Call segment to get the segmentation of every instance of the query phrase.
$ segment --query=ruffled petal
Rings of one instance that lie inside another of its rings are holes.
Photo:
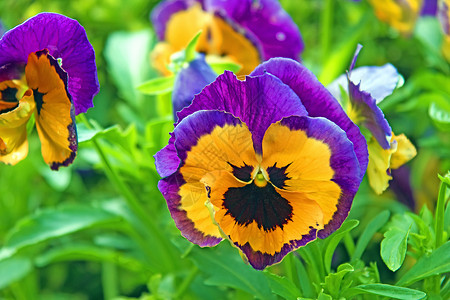
[[[283,189],[303,193],[309,199],[316,201],[320,206],[324,215],[323,224],[325,228],[318,232],[318,237],[324,238],[339,228],[349,213],[353,199],[361,182],[361,169],[354,150],[354,144],[349,140],[347,134],[338,126],[325,118],[291,117],[282,120],[279,125],[275,124],[271,126],[267,132],[263,142],[263,162],[269,167],[276,164],[278,168],[288,166],[284,171],[288,179],[284,183]],[[272,149],[269,154],[264,149]]]
[[[207,193],[208,193],[202,180],[208,174],[215,171],[228,172],[232,173],[247,165],[251,165],[256,163],[252,145],[251,134],[246,126],[238,119],[227,113],[216,111],[199,111],[182,120],[175,129],[173,135],[175,140],[174,146],[181,162],[177,171],[159,182],[159,188],[166,199],[168,206],[177,226],[185,237],[192,242],[202,246],[213,246],[222,239],[218,228],[212,221],[209,210],[204,204],[208,200]],[[156,157],[158,165],[160,157]]]
[[[47,49],[52,56],[58,59],[61,58],[62,67],[68,74],[69,80],[68,89],[73,98],[76,114],[86,112],[88,108],[94,106],[92,102],[94,95],[98,93],[99,89],[94,50],[87,38],[85,30],[77,21],[56,13],[41,13],[7,32],[0,40],[0,67],[11,63],[20,65],[26,63],[30,53],[42,50]]]
[[[377,106],[376,101],[369,93],[361,89],[360,84],[356,85],[350,79],[348,83],[349,90],[350,108],[348,112],[349,116],[354,122],[367,128],[371,132],[378,142],[384,149],[388,149],[390,145],[391,134],[392,130],[383,113],[381,109]]]
[[[33,91],[34,100],[36,104],[36,126],[41,142],[41,151],[45,162],[50,165],[51,169],[56,170],[61,166],[67,166],[72,163],[76,155],[77,147],[77,138],[73,108],[70,94],[67,89],[67,73],[62,70],[55,59],[45,50],[30,54],[26,68],[25,73],[28,85]]]
[[[216,0],[205,1],[206,10],[216,12],[233,20],[247,31],[251,32],[258,41],[263,53],[263,61],[273,57],[284,57],[298,60],[304,46],[299,30],[291,18],[281,6],[278,1],[268,0],[230,0],[226,1]]]
[[[326,87],[336,99],[341,99],[341,88],[348,93],[348,77],[355,85],[360,84],[360,89],[370,94],[375,99],[377,104],[381,102],[386,97],[392,94],[398,83],[400,76],[395,67],[389,63],[379,67],[377,66],[368,66],[360,67],[350,71],[350,75],[343,74]]]
[[[191,105],[178,113],[179,120],[183,120],[187,116],[199,110],[218,110],[228,112],[239,119],[247,125],[252,135],[254,147],[257,153],[261,153],[261,143],[265,132],[271,124],[280,120],[284,117],[293,116],[293,115],[300,116],[307,115],[308,113],[300,100],[290,87],[284,84],[277,78],[268,74],[252,77],[253,76],[246,77],[245,81],[239,81],[232,72],[226,71],[221,75],[212,83],[203,89],[202,93],[196,96]]]
[[[368,163],[368,158],[367,145],[364,137],[357,126],[348,117],[339,103],[317,79],[311,71],[299,63],[292,60],[281,58],[273,58],[259,66],[251,75],[261,75],[267,72],[278,78],[287,85],[297,94],[307,111],[309,116],[314,117],[323,117],[333,122],[346,132],[348,139],[353,142],[355,152],[361,168],[360,176],[363,177]]]

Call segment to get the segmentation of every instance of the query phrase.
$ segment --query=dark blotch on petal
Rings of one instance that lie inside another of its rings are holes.
[[[17,89],[15,88],[8,87],[1,91],[0,92],[1,95],[0,99],[7,102],[17,102],[16,93],[17,93]]]
[[[274,185],[279,188],[282,188],[286,186],[285,183],[286,179],[287,180],[291,178],[287,176],[286,170],[289,166],[290,164],[287,165],[283,167],[277,167],[277,165],[275,162],[274,166],[267,168],[267,171],[269,175],[270,182]]]
[[[243,187],[235,188],[230,188],[225,192],[223,205],[229,215],[233,217],[238,225],[245,226],[249,225],[254,221],[258,224],[258,228],[262,228],[266,231],[274,230],[277,227],[283,228],[283,225],[292,219],[292,215],[293,209],[289,202],[280,195],[270,183],[263,187],[259,187],[252,183]]]
[[[242,167],[238,167],[230,163],[228,163],[233,169],[233,175],[238,179],[245,182],[249,182],[251,179],[251,174],[253,170],[253,167],[248,165],[244,163],[244,166]]]
[[[39,89],[33,89],[34,100],[35,100],[37,112],[39,115],[44,102],[43,99],[45,93],[41,93],[37,90]]]

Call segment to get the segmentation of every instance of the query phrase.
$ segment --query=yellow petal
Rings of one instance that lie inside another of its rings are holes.
[[[18,107],[10,111],[0,114],[0,137],[1,141],[0,150],[0,161],[4,163],[14,165],[26,157],[28,152],[27,132],[26,125],[35,108],[35,107],[31,90],[28,90],[20,101]]]
[[[239,64],[243,66],[239,73],[241,75],[249,74],[260,62],[260,56],[258,50],[248,38],[243,33],[239,32],[219,16],[203,11],[200,4],[195,4],[186,10],[175,13],[169,20],[166,27],[165,40],[157,44],[151,56],[155,67],[164,74],[169,73],[166,67],[170,60],[172,54],[185,48],[192,38],[202,29],[202,33],[199,38],[196,51],[211,55],[222,57],[226,60]]]
[[[393,135],[393,141],[394,139],[397,143],[397,150],[392,154],[390,165],[391,169],[396,169],[406,163],[414,157],[416,156],[417,152],[415,147],[414,146],[404,134],[401,134],[397,136]]]
[[[391,149],[383,149],[376,140],[372,137],[368,143],[369,161],[367,171],[368,178],[369,184],[376,194],[380,194],[388,188],[389,182],[392,178],[389,173],[390,164],[392,153],[396,151],[396,143],[391,143]]]
[[[27,65],[25,71],[28,85],[33,90],[33,94],[36,105],[36,126],[41,142],[41,151],[45,162],[50,165],[52,169],[57,169],[61,165],[67,165],[71,163],[75,157],[77,146],[77,141],[71,100],[66,87],[67,81],[67,76],[64,72],[58,65],[55,59],[49,55],[47,51],[39,51],[29,55]]]

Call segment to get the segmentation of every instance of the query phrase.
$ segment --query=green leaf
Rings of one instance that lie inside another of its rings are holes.
[[[202,32],[201,29],[191,40],[184,50],[185,52],[185,62],[189,62],[188,63],[194,59],[196,57],[197,53],[195,50],[196,49],[199,38]]]
[[[294,283],[285,277],[282,277],[275,274],[271,273],[268,271],[264,271],[263,273],[269,281],[269,285],[273,293],[278,295],[284,298],[285,299],[295,299],[301,295],[301,294],[300,290],[296,287]]]
[[[8,233],[4,246],[0,252],[0,259],[11,256],[23,247],[34,245],[47,240],[57,238],[72,233],[90,228],[97,227],[108,224],[120,222],[121,218],[105,211],[101,209],[88,206],[76,205],[78,206],[67,206],[55,209],[49,209],[38,212],[34,215],[28,216],[23,219]]]
[[[432,102],[429,108],[428,112],[430,117],[435,125],[439,130],[446,131],[450,131],[450,109],[448,109],[443,106],[442,106],[435,102]],[[450,97],[448,100],[450,103]]]
[[[367,246],[374,235],[382,226],[384,226],[389,219],[390,213],[388,210],[384,210],[371,220],[368,224],[359,238],[354,252],[350,261],[354,261],[361,258],[362,255]]]
[[[438,175],[439,179],[444,183],[446,183],[449,187],[450,185],[450,171],[449,171],[443,176],[442,177],[439,173]]]
[[[428,256],[424,256],[418,260],[414,266],[407,272],[403,276],[397,283],[397,285],[404,286],[408,286],[412,284],[417,281],[424,279],[431,276],[440,274],[450,272],[450,241],[448,241],[440,247],[434,251]]]
[[[338,299],[342,290],[341,283],[345,275],[350,272],[353,272],[354,270],[353,266],[348,263],[345,263],[340,265],[335,273],[332,273],[325,277],[325,281],[322,283],[322,287],[323,285],[325,291],[333,297],[333,299]]]
[[[355,287],[350,290],[352,291],[351,295],[354,296],[358,294],[369,294],[388,297],[394,299],[401,299],[406,300],[421,299],[426,297],[426,293],[417,290],[401,287],[394,286],[386,284],[368,284],[364,285],[360,285]]]
[[[225,70],[232,71],[233,73],[237,73],[242,67],[242,66],[236,63],[229,61],[211,61],[209,58],[207,61],[210,66],[216,74],[220,74],[224,73]]]
[[[384,238],[381,244],[381,256],[386,265],[390,270],[394,272],[400,268],[405,258],[407,247],[407,241],[410,230],[404,231],[395,227],[393,227],[384,233]]]
[[[98,261],[114,263],[126,269],[138,272],[142,272],[144,268],[143,263],[132,257],[121,252],[86,244],[78,243],[68,243],[60,247],[53,248],[43,253],[36,258],[35,263],[37,267],[44,267],[52,263],[68,261]]]
[[[107,62],[108,70],[114,79],[121,95],[133,107],[140,107],[140,104],[143,100],[144,95],[134,88],[146,80],[151,77],[150,69],[149,55],[154,39],[153,34],[151,30],[144,30],[135,32],[115,32],[109,35],[103,52]]]
[[[328,244],[327,244],[324,256],[324,262],[327,273],[331,273],[331,263],[334,252],[337,246],[343,237],[349,232],[357,226],[358,226],[359,222],[358,220],[346,220],[339,229],[327,238],[327,240]]]
[[[88,128],[84,123],[77,123],[77,129],[78,143],[88,142],[100,132],[101,132],[101,129],[95,128],[97,129],[92,128]]]
[[[208,249],[202,249],[195,247],[189,256],[201,271],[208,276],[204,284],[211,285],[232,287],[246,292],[260,299],[275,299],[269,286],[268,280],[262,272],[255,270],[250,266],[244,263],[239,254],[237,249],[231,246],[227,243],[223,243],[216,247]]]
[[[28,274],[32,269],[32,264],[30,259],[22,257],[12,257],[0,261],[0,290],[6,287],[12,283],[22,278]]]
[[[173,89],[174,84],[175,80],[175,75],[171,75],[173,76],[155,78],[145,82],[138,86],[137,88],[141,93],[149,95],[156,95],[165,94],[171,92]]]
[[[329,295],[323,292],[325,291],[322,289],[317,298],[317,300],[331,300],[333,299],[332,296]]]

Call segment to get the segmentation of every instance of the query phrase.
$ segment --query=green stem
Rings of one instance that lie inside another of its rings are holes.
[[[447,185],[445,182],[441,182],[436,206],[435,219],[435,232],[436,236],[435,243],[435,249],[439,248],[445,241],[443,240],[444,222],[444,216],[445,206],[446,198],[445,200]]]
[[[156,238],[159,245],[166,245],[166,251],[162,254],[166,255],[164,260],[168,263],[168,266],[173,267],[173,261],[170,251],[171,247],[167,243],[166,239],[161,235],[160,231],[152,221],[149,215],[141,205],[138,199],[130,189],[120,177],[116,171],[112,166],[104,152],[102,146],[94,136],[91,141],[103,164],[105,174],[109,180],[123,197],[130,208],[136,216],[153,235]],[[84,115],[80,115],[81,120],[85,123],[88,128],[92,130],[92,127]]]
[[[323,8],[321,14],[321,34],[322,66],[327,59],[330,49],[331,45],[332,29],[333,25],[334,5],[335,0],[326,0]]]
[[[118,287],[117,282],[118,284],[117,277],[117,271],[116,267],[113,263],[109,262],[102,262],[102,284],[104,299],[112,299],[118,296],[119,294]]]
[[[191,284],[199,272],[199,269],[195,266],[194,265],[190,272],[184,279],[180,285],[176,293],[174,298],[176,299],[180,299],[184,294],[187,289]]]
[[[352,257],[355,251],[355,244],[352,237],[350,233],[346,233],[344,236],[344,245],[346,249],[348,254],[349,254],[349,257]]]

